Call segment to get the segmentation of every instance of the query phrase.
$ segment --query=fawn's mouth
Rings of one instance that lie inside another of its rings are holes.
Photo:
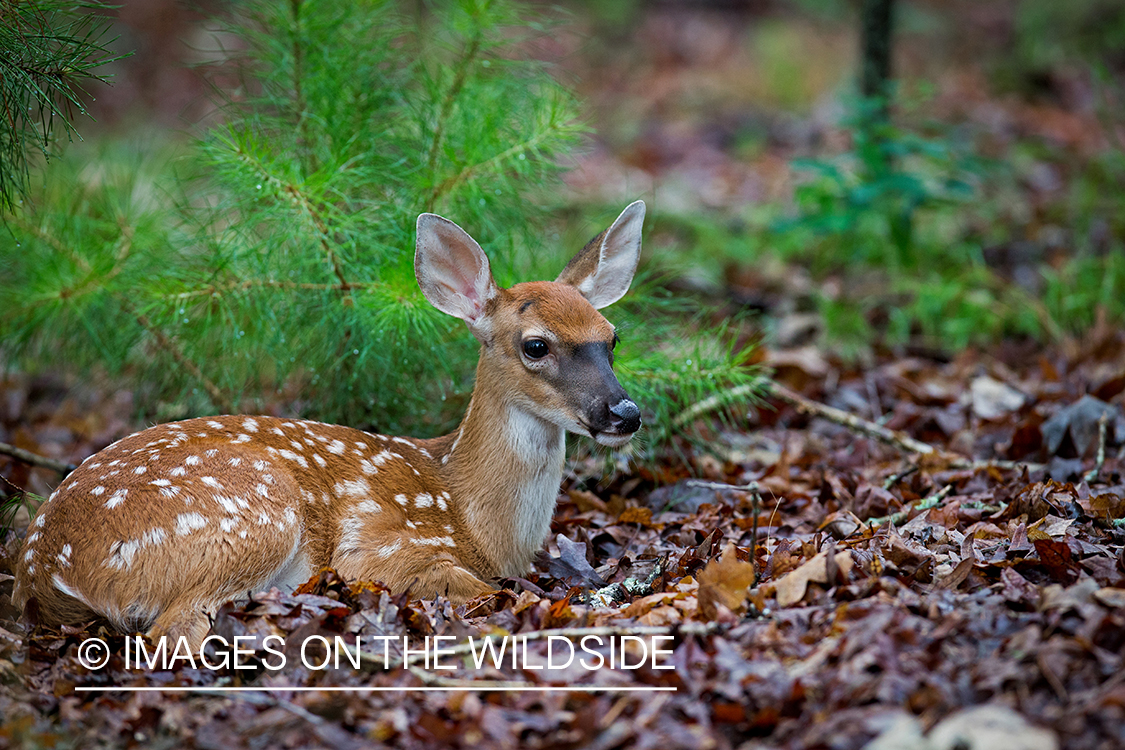
[[[588,434],[597,442],[602,445],[615,448],[623,446],[629,442],[635,433],[630,433],[624,434],[612,432],[600,431],[587,427]]]

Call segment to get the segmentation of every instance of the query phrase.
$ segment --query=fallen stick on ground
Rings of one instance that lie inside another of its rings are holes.
[[[730,389],[702,400],[688,408],[673,421],[673,426],[678,427],[701,415],[727,405],[742,397],[750,398],[758,395],[771,396],[794,406],[801,412],[814,416],[820,417],[858,433],[871,437],[910,453],[936,456],[941,452],[933,446],[902,433],[827,405],[806,398],[770,380],[763,378],[754,383]],[[975,470],[989,468],[1004,470],[1017,470],[1025,467],[1031,471],[1042,469],[1043,464],[998,459],[974,460],[962,457],[950,457],[947,468]],[[916,468],[895,476],[896,481],[912,473]]]
[[[684,411],[674,422],[674,426],[680,426],[701,415],[722,407],[740,398],[758,395],[771,396],[795,406],[799,411],[823,418],[852,430],[893,445],[907,452],[926,454],[937,453],[934,447],[891,429],[832,407],[811,400],[797,394],[769,379],[761,378],[754,383],[730,389],[701,400]]]
[[[805,413],[823,418],[852,430],[895,446],[907,452],[926,454],[936,453],[936,449],[931,445],[917,440],[905,434],[837,409],[806,398],[772,381],[766,381],[763,389],[765,393],[788,403]]]
[[[51,469],[57,471],[65,476],[74,470],[76,466],[66,462],[42,456],[8,444],[0,442],[0,453],[9,456],[27,464]]]
[[[1094,468],[1087,472],[1083,478],[1088,483],[1093,483],[1099,476],[1104,465],[1106,454],[1106,442],[1108,414],[1103,412],[1098,421],[1099,432],[1098,433],[1098,447],[1096,457],[1096,462]]]
[[[897,525],[908,519],[912,512],[930,509],[939,506],[942,502],[953,490],[953,484],[948,484],[933,495],[923,498],[914,504],[903,510],[886,516],[867,519],[865,523],[871,528],[876,528],[888,522]]]

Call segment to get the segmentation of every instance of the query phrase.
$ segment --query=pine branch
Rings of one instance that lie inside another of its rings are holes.
[[[522,153],[531,152],[538,146],[557,134],[552,127],[548,127],[532,136],[532,137],[505,150],[484,161],[463,168],[459,173],[435,186],[430,198],[429,205],[434,206],[439,198],[450,192],[462,183],[467,181],[484,171]]]
[[[168,336],[145,315],[136,311],[131,300],[122,293],[111,291],[109,296],[145,330],[153,336],[158,346],[169,354],[181,367],[198,380],[208,393],[217,407],[228,413],[233,411],[230,400],[226,396],[181,349],[172,338]],[[131,251],[133,232],[126,226],[118,224],[122,232],[115,258],[115,264],[108,275],[100,279],[93,278],[93,269],[85,258],[53,235],[17,216],[13,221],[20,227],[42,239],[55,251],[66,256],[85,273],[91,276],[91,284],[103,289],[107,282],[119,274]],[[74,296],[72,291],[64,296]]]
[[[275,177],[261,162],[254,158],[238,145],[233,144],[238,158],[257,172],[263,181],[272,186],[278,194],[288,197],[290,204],[301,211],[309,221],[315,231],[319,243],[328,263],[339,282],[340,287],[346,290],[350,285],[344,275],[329,235],[329,231],[323,218],[319,212],[297,186]]]
[[[304,48],[301,38],[301,12],[303,0],[291,0],[290,5],[292,20],[292,53],[293,57],[292,82],[294,93],[297,137],[297,147],[305,178],[314,171],[311,159],[310,145],[311,139],[308,131],[307,112],[303,89],[303,72]]]
[[[280,281],[264,279],[251,279],[222,285],[209,285],[204,287],[183,292],[159,294],[160,299],[179,302],[201,297],[222,296],[232,292],[247,291],[260,288],[268,289],[316,291],[333,291],[346,292],[369,289],[378,285],[373,282],[354,282],[343,284],[328,284]]]
[[[445,125],[454,105],[464,86],[471,65],[479,52],[482,36],[479,27],[473,35],[458,64],[452,85],[443,99],[435,125],[427,160],[427,170],[435,184],[434,190],[430,197],[426,210],[432,212],[440,195],[437,185],[437,159],[444,137]]]
[[[72,121],[74,111],[87,116],[82,87],[85,82],[105,82],[105,78],[92,72],[98,66],[125,56],[111,54],[103,37],[110,27],[107,18],[90,12],[106,7],[96,3],[68,3],[57,0],[38,0],[34,2],[0,0],[0,110],[4,114],[0,126],[0,208],[14,209],[16,195],[26,195],[30,178],[29,154],[37,152],[45,158],[50,157],[55,124],[60,122],[69,137],[77,134]]]
[[[420,299],[409,258],[418,210],[446,204],[490,246],[492,269],[503,281],[529,278],[522,270],[541,235],[535,196],[547,194],[578,130],[573,99],[538,62],[523,59],[527,35],[540,33],[523,6],[509,0],[438,1],[423,22],[402,1],[354,4],[244,0],[225,27],[242,41],[240,62],[246,98],[223,98],[223,121],[180,159],[181,174],[139,172],[133,153],[103,152],[52,168],[71,169],[75,190],[46,188],[35,196],[36,211],[18,214],[20,251],[0,249],[0,351],[19,367],[56,369],[104,363],[109,371],[145,379],[146,404],[173,402],[190,414],[213,405],[228,412],[234,400],[293,399],[283,406],[328,421],[379,423],[380,429],[436,433],[451,426],[471,382],[472,348],[442,350],[455,326]],[[659,320],[632,313],[640,340],[683,341],[684,358],[627,354],[636,382],[624,384],[656,414],[654,435],[678,407],[753,378],[732,350],[695,344],[720,338],[708,322],[686,322],[682,313],[663,309]],[[444,56],[411,57],[412,50],[433,50],[434,39],[455,40]],[[105,178],[92,185],[78,174],[93,164]],[[653,293],[636,289],[629,295],[646,309]],[[135,201],[140,194],[170,196],[174,202]],[[484,73],[483,56],[499,63]],[[555,263],[535,257],[541,269]],[[199,396],[184,394],[186,381]]]
[[[185,370],[201,383],[218,409],[223,413],[234,413],[233,405],[224,392],[208,378],[196,364],[187,357],[177,343],[152,322],[147,316],[132,309],[131,304],[123,303],[124,307],[146,331],[152,335],[159,347],[165,351]]]

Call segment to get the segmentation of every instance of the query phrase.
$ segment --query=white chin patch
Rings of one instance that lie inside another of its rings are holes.
[[[626,445],[632,438],[633,434],[623,435],[608,434],[603,432],[597,434],[595,441],[603,445],[616,448]]]

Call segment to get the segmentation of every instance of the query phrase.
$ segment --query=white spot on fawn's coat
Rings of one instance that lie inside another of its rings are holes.
[[[334,486],[334,490],[338,496],[366,497],[370,492],[370,486],[366,480],[361,479],[355,480],[346,480],[338,483]]]
[[[374,553],[376,556],[382,559],[386,559],[397,552],[401,549],[401,541],[396,541],[391,544],[378,549]]]
[[[198,513],[188,513],[180,514],[176,519],[176,526],[175,531],[177,535],[187,535],[198,529],[205,527],[208,521]]]
[[[418,545],[440,546],[455,547],[455,544],[451,536],[445,536],[447,537],[423,538],[419,538],[415,537],[410,539],[411,543]]]

